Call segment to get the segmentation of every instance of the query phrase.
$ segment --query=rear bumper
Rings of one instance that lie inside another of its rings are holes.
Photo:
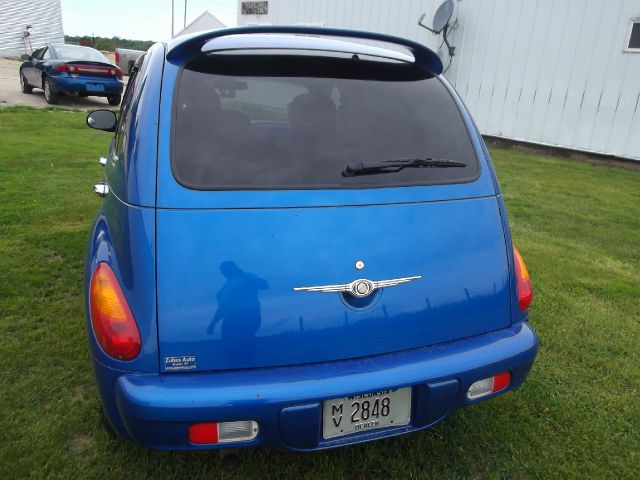
[[[103,96],[117,94],[121,94],[124,87],[124,81],[111,78],[94,77],[96,78],[85,78],[81,79],[77,77],[65,76],[56,77],[52,76],[49,79],[54,90],[58,92],[75,93],[85,93],[92,96]],[[103,90],[97,91],[95,87],[90,86],[102,85]]]
[[[255,440],[238,444],[223,444],[227,448],[263,443],[276,447],[297,450],[316,450],[392,436],[425,428],[439,421],[455,409],[475,403],[466,398],[466,391],[474,381],[508,370],[513,377],[507,389],[482,399],[486,399],[518,387],[525,379],[533,363],[537,350],[537,337],[528,323],[519,323],[510,328],[454,342],[392,354],[353,360],[299,366],[191,374],[128,374],[94,363],[103,404],[113,426],[122,436],[150,448],[190,450],[222,447],[218,445],[191,445],[186,437],[190,423],[212,421],[256,420],[261,431]],[[411,423],[407,426],[368,431],[331,440],[322,439],[322,400],[404,386],[413,386]]]

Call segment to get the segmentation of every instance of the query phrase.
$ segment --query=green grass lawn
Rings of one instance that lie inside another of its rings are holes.
[[[458,412],[430,430],[364,445],[313,454],[294,454],[261,448],[246,450],[238,465],[222,467],[217,452],[179,453],[149,451],[108,436],[99,423],[99,407],[85,335],[82,296],[83,261],[89,224],[101,201],[92,192],[92,185],[104,175],[96,159],[106,151],[110,135],[85,128],[85,113],[7,107],[0,112],[0,479],[39,477],[86,478],[350,478],[601,478],[639,478],[640,452],[640,173],[494,148],[492,153],[507,203],[514,238],[527,263],[537,290],[530,316],[540,336],[540,354],[528,380],[520,390]]]

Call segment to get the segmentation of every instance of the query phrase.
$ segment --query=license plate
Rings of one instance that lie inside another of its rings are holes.
[[[325,439],[333,438],[353,433],[372,430],[386,427],[407,425],[410,421],[411,399],[411,386],[399,389],[382,391],[328,400],[323,403],[323,435]]]
[[[87,84],[86,89],[87,87],[87,91],[104,91],[104,85],[100,84]]]

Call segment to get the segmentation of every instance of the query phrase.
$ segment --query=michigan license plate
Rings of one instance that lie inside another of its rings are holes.
[[[399,389],[380,391],[323,401],[323,437],[327,439],[355,433],[387,427],[407,425],[410,421],[411,399],[411,386]]]

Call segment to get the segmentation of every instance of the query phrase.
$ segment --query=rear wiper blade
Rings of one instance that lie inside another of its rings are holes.
[[[348,164],[344,169],[342,173],[342,177],[351,177],[361,175],[398,172],[406,168],[438,168],[461,167],[466,167],[467,163],[451,160],[427,158],[415,158],[411,159],[385,160],[373,163],[367,163],[359,162]]]

